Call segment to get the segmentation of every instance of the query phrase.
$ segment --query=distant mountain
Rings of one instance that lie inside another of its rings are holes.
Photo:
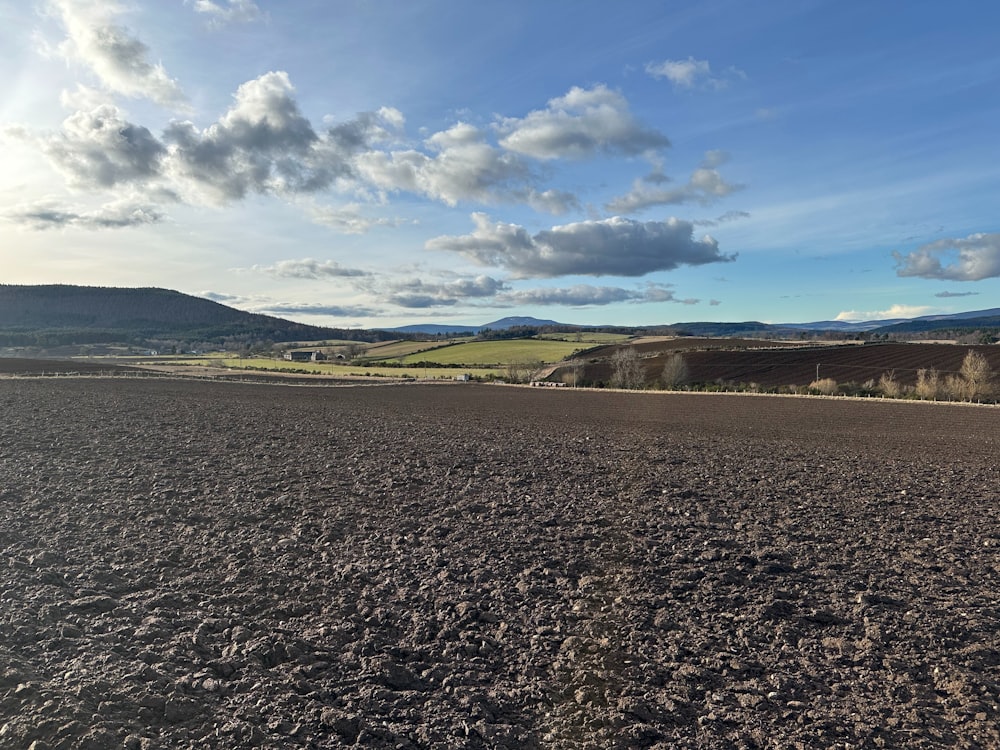
[[[120,288],[53,285],[32,286],[0,285],[0,346],[46,346],[101,343],[141,343],[158,340],[179,342],[228,343],[336,339],[356,339],[363,335],[367,341],[387,338],[376,333],[309,326],[269,316],[245,312],[208,300],[161,288]]]
[[[486,328],[494,330],[504,330],[514,327],[545,327],[562,326],[567,325],[551,320],[539,319],[531,317],[506,317],[486,324],[481,328]]]
[[[983,329],[1000,329],[1000,307],[994,309],[949,315],[924,316],[899,322],[874,329],[874,333],[910,333],[934,331],[973,331]]]
[[[442,336],[451,335],[476,335],[481,328],[480,326],[433,324],[415,324],[405,326],[382,329],[387,332],[392,333],[410,335],[438,335]]]
[[[779,324],[775,327],[809,331],[837,331],[847,333],[857,333],[870,331],[901,322],[907,319],[887,319],[872,321],[822,321],[806,323],[797,323]]]
[[[911,320],[917,321],[948,320],[962,320],[1000,317],[1000,308],[989,308],[991,309],[958,313],[921,316]]]
[[[474,335],[485,329],[496,330],[505,330],[515,327],[560,327],[569,325],[550,320],[544,320],[531,317],[506,317],[495,321],[478,326],[434,324],[417,324],[392,328],[383,330],[400,333],[440,335],[455,334],[461,335],[466,334]]]
[[[679,323],[669,326],[669,330],[677,335],[697,336],[701,337],[749,335],[756,333],[763,333],[777,331],[780,327],[756,321],[748,321],[744,322],[691,322]]]
[[[757,321],[733,322],[682,322],[668,325],[639,328],[627,326],[583,326],[529,317],[508,317],[478,326],[462,325],[417,324],[385,330],[401,334],[474,335],[486,329],[498,331],[514,327],[542,327],[619,329],[633,331],[654,329],[659,333],[698,336],[733,336],[763,334],[777,335],[799,332],[837,332],[845,334],[924,332],[934,330],[958,330],[1000,327],[1000,308],[979,311],[925,316],[912,319],[898,318],[864,321],[850,321],[832,320],[801,323],[786,323],[770,324]]]
[[[109,343],[146,344],[150,342],[192,343],[237,346],[269,342],[328,340],[376,341],[413,335],[478,334],[488,329],[497,333],[517,328],[594,328],[529,317],[507,317],[480,325],[419,324],[389,329],[364,330],[315,327],[270,316],[245,312],[212,301],[161,288],[118,288],[63,285],[25,286],[0,284],[0,346],[31,347]],[[1000,329],[1000,307],[978,311],[874,321],[821,321],[809,323],[767,324],[757,321],[735,322],[694,322],[644,327],[602,326],[598,329],[624,332],[703,336],[789,335],[798,332],[819,332],[899,334],[933,331],[974,331],[978,329]]]

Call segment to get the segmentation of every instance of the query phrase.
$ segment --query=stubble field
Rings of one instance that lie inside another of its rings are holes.
[[[159,380],[62,378],[0,380],[0,746],[14,748],[735,748],[995,747],[1000,744],[1000,522],[998,515],[1000,409],[929,404],[688,394],[631,394],[456,384],[354,387],[302,387]]]

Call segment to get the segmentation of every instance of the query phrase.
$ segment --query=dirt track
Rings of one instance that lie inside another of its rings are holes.
[[[1000,409],[918,404],[692,395],[621,394],[463,385],[311,388],[147,380],[0,380],[0,747],[7,748],[578,748],[997,747],[1000,743],[1000,516],[998,512]]]

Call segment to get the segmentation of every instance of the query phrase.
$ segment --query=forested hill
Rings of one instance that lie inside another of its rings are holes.
[[[240,311],[212,301],[161,288],[122,288],[57,285],[30,286],[0,285],[0,345],[17,346],[94,343],[120,341],[139,342],[153,339],[212,343],[364,338],[370,340],[374,332],[309,326],[274,317]]]

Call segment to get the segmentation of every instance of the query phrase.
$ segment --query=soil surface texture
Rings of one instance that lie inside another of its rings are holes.
[[[636,394],[460,384],[325,388],[142,379],[0,379],[0,747],[13,749],[336,748],[987,748],[1000,746],[1000,465],[1000,409],[937,404],[690,394]]]

